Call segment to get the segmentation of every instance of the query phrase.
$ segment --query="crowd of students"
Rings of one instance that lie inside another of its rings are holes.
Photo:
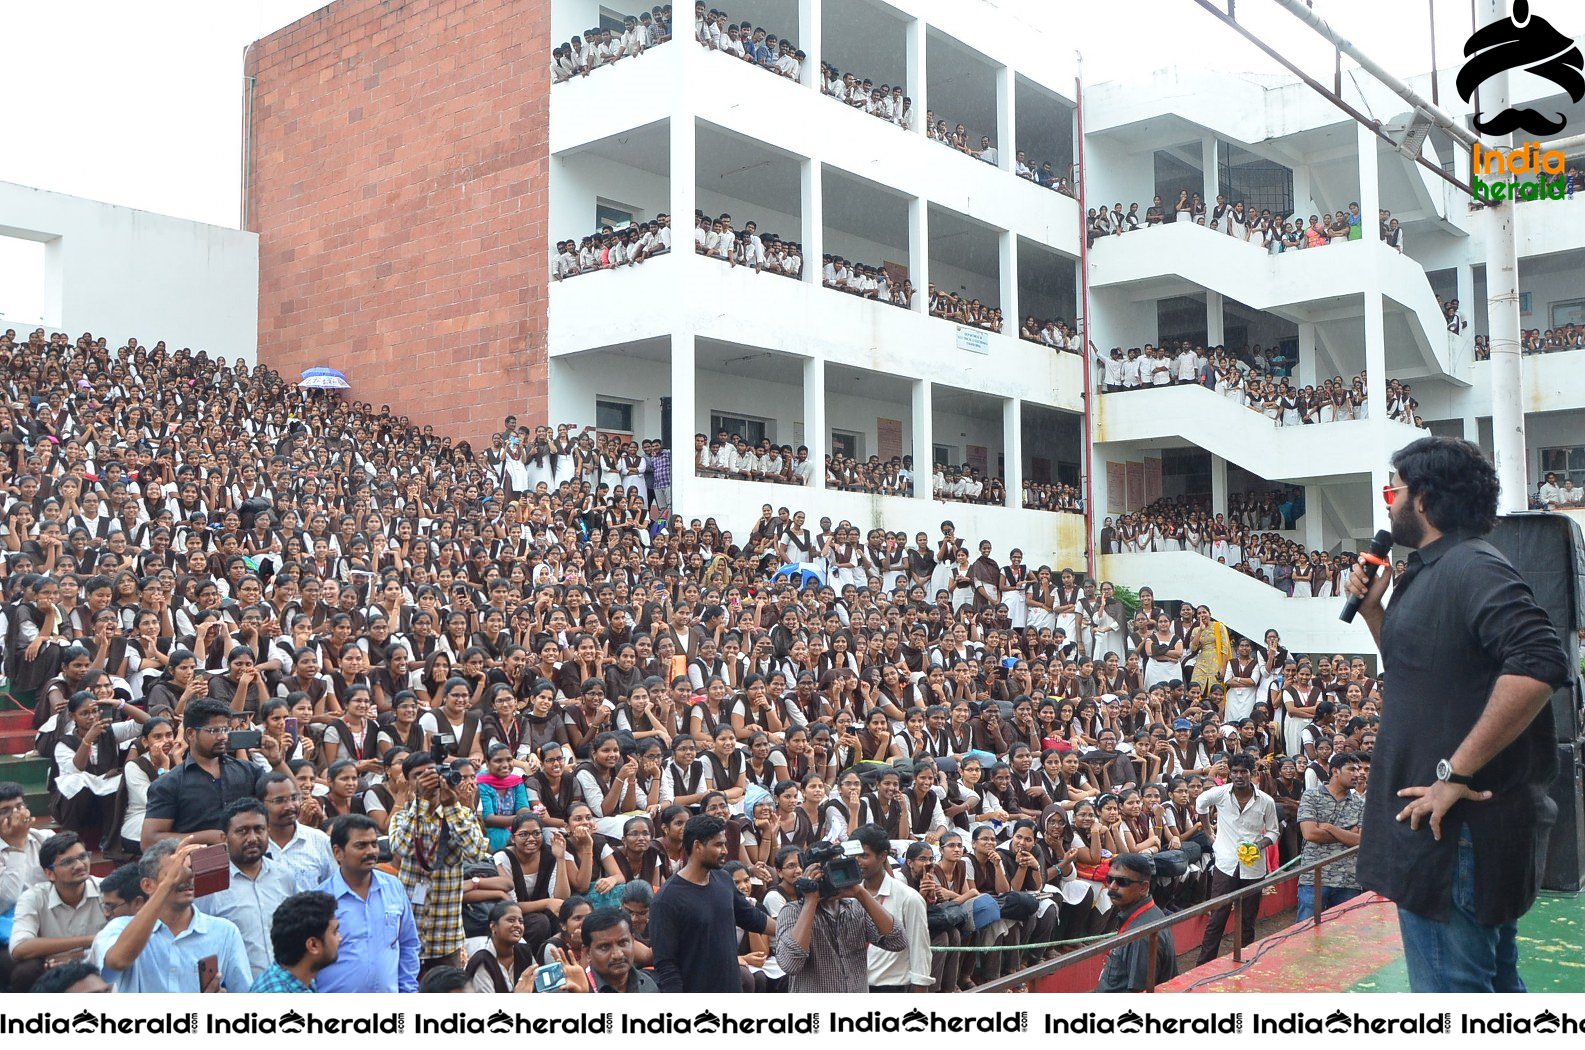
[[[1200,194],[1182,188],[1172,206],[1166,206],[1162,196],[1155,196],[1142,214],[1138,202],[1131,203],[1125,212],[1122,202],[1115,202],[1109,210],[1105,205],[1086,210],[1087,241],[1091,247],[1104,238],[1175,222],[1192,222],[1262,248],[1273,254],[1325,246],[1336,242],[1362,239],[1367,224],[1363,219],[1358,202],[1351,202],[1346,210],[1309,215],[1308,224],[1300,213],[1285,215],[1247,205],[1244,201],[1231,202],[1220,194],[1209,209]],[[1401,253],[1404,246],[1404,230],[1385,208],[1379,214],[1377,237]]]
[[[1077,328],[1069,326],[1066,320],[1057,318],[1041,319],[1029,314],[1020,327],[1019,336],[1022,340],[1040,343],[1057,350],[1080,354],[1083,349],[1083,337]]]
[[[672,239],[669,214],[661,213],[654,220],[627,223],[620,230],[611,224],[603,225],[599,232],[584,237],[580,240],[570,238],[556,243],[552,264],[552,277],[558,281],[578,275],[640,264],[646,259],[670,252]]]
[[[979,299],[951,292],[941,291],[932,283],[929,289],[929,312],[931,316],[949,320],[961,325],[979,328],[999,334],[1003,328],[1004,319],[1000,308],[982,304]]]
[[[822,256],[822,286],[846,293],[906,309],[910,308],[916,290],[906,274],[897,274],[886,266],[849,261],[840,255],[827,254]]]
[[[553,48],[552,59],[553,83],[562,83],[578,77],[588,77],[593,71],[612,65],[621,60],[642,55],[644,51],[672,39],[671,6],[654,6],[650,11],[624,17],[624,27],[619,33],[596,26],[579,35],[574,35],[568,42]]]
[[[781,38],[747,21],[731,23],[727,12],[717,9],[706,10],[706,4],[696,2],[695,21],[695,40],[704,48],[726,54],[793,81],[800,82],[802,63],[808,56],[788,38]]]
[[[1291,532],[1305,511],[1301,491],[1231,497],[1228,514],[1212,514],[1208,501],[1181,497],[1163,498],[1134,513],[1104,519],[1099,534],[1099,550],[1104,554],[1186,551],[1206,556],[1294,597],[1337,597],[1355,555],[1309,550],[1281,532]]]
[[[912,99],[906,96],[902,85],[878,84],[849,72],[842,72],[827,62],[821,62],[819,86],[821,93],[851,107],[907,130],[912,128]],[[933,118],[933,114],[927,114],[927,120]]]
[[[1585,324],[1568,324],[1553,328],[1543,329],[1522,329],[1520,343],[1521,353],[1525,355],[1546,354],[1585,349]],[[1490,360],[1489,335],[1477,334],[1474,338],[1474,359],[1479,360]]]
[[[696,209],[695,216],[695,253],[728,263],[731,267],[743,266],[757,273],[771,273],[801,280],[803,262],[800,243],[783,240],[777,233],[760,233],[756,220],[748,220],[741,231],[735,230],[730,213],[713,218]]]
[[[376,406],[301,390],[268,369],[165,347],[50,335],[0,336],[0,481],[4,487],[4,668],[13,700],[32,709],[39,754],[50,762],[50,830],[35,828],[20,787],[0,784],[0,912],[9,909],[13,987],[70,965],[45,985],[102,979],[122,991],[406,991],[458,980],[481,992],[525,990],[558,963],[570,989],[678,984],[677,937],[648,925],[674,893],[689,818],[719,816],[736,884],[772,919],[791,891],[800,850],[820,841],[882,835],[880,870],[930,901],[928,942],[1004,950],[910,958],[904,969],[951,990],[1050,954],[1046,941],[1100,931],[1113,919],[1103,887],[1108,856],[1155,854],[1158,897],[1170,906],[1208,893],[1213,818],[1194,802],[1254,757],[1278,798],[1298,799],[1305,773],[1334,745],[1328,696],[1368,720],[1380,698],[1369,677],[1292,656],[1268,635],[1255,666],[1206,608],[1159,606],[1147,588],[1131,613],[1106,585],[964,540],[947,520],[936,539],[805,518],[767,505],[743,537],[667,515],[671,455],[661,444],[507,421],[481,452]],[[750,988],[784,989],[797,950],[746,931],[732,969]],[[229,888],[213,888],[196,850],[223,845],[233,871]],[[887,935],[870,983],[895,983],[901,939]],[[176,936],[216,967],[164,967]],[[87,866],[99,856],[131,859],[101,880]]]

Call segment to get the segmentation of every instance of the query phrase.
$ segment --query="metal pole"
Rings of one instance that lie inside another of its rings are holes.
[[[1234,926],[1233,960],[1236,964],[1242,961],[1243,936],[1242,897],[1232,902],[1232,907]]]
[[[1491,354],[1493,457],[1500,484],[1499,511],[1510,513],[1527,509],[1527,477],[1525,423],[1522,401],[1521,325],[1514,201],[1500,202],[1493,213],[1491,232],[1487,242],[1488,313]],[[1496,114],[1510,105],[1510,75],[1505,71],[1488,80],[1482,111]],[[1507,20],[1508,0],[1481,0],[1482,26]],[[1484,145],[1485,149],[1512,149],[1512,135]]]
[[[1435,36],[1435,0],[1428,0],[1428,12],[1431,66],[1431,96],[1433,105],[1440,105],[1438,85],[1439,80]]]
[[[1155,990],[1158,974],[1157,959],[1159,934],[1153,930],[1147,939],[1148,954],[1145,992],[1149,993]]]
[[[1321,925],[1323,912],[1322,901],[1322,873],[1324,865],[1315,868],[1313,882],[1313,904],[1314,924],[1317,928]]]
[[[1475,135],[1456,118],[1444,111],[1430,100],[1425,98],[1387,70],[1335,30],[1323,19],[1312,10],[1306,0],[1273,0],[1309,26],[1359,63],[1361,67],[1421,112],[1437,126],[1441,127],[1467,146],[1473,146],[1478,141]],[[1506,6],[1501,17],[1506,17]]]
[[[1084,513],[1086,574],[1094,579],[1098,570],[1094,541],[1094,519],[1097,515],[1094,499],[1094,458],[1095,414],[1099,404],[1092,377],[1094,333],[1090,311],[1088,257],[1088,231],[1085,224],[1088,179],[1085,167],[1084,140],[1084,95],[1082,53],[1076,50],[1075,104],[1076,150],[1080,262],[1079,271],[1080,284],[1081,346],[1083,383],[1084,471]]]

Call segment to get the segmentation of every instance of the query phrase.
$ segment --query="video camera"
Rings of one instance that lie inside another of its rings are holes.
[[[850,839],[839,843],[819,843],[799,852],[799,864],[806,868],[815,864],[822,865],[822,876],[818,881],[802,876],[795,881],[795,889],[801,895],[817,891],[822,898],[834,896],[862,881],[856,858],[863,849],[857,840]]]

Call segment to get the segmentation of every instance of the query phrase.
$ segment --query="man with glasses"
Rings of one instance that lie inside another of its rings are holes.
[[[18,782],[0,782],[0,931],[11,923],[16,903],[26,889],[44,880],[44,874],[39,862],[39,854],[44,842],[50,838],[50,831],[33,828],[33,816],[26,805],[24,788]],[[8,987],[12,960],[0,944],[0,988]]]
[[[221,823],[229,858],[229,882],[226,888],[197,900],[197,908],[206,914],[230,920],[242,932],[253,978],[257,979],[273,962],[270,936],[272,915],[283,902],[297,892],[294,872],[284,864],[265,856],[269,841],[266,808],[259,800],[250,797],[232,801],[221,816]]]
[[[99,905],[106,922],[120,917],[133,915],[147,898],[141,887],[137,862],[130,862],[120,866],[99,881]]]
[[[299,818],[302,797],[296,780],[289,774],[272,772],[261,777],[257,789],[257,797],[263,803],[267,819],[266,857],[285,866],[293,875],[296,892],[307,892],[318,887],[329,878],[335,866],[330,839],[326,832],[300,823]]]
[[[1156,904],[1151,891],[1155,870],[1152,858],[1143,854],[1129,853],[1112,858],[1106,884],[1106,894],[1119,920],[1118,934],[1165,919],[1165,914]],[[1106,956],[1096,992],[1142,992],[1147,990],[1151,947],[1149,938],[1145,937],[1112,948]],[[1155,940],[1155,984],[1161,984],[1177,975],[1175,950],[1170,933],[1164,933]]]
[[[265,771],[257,765],[230,757],[226,740],[231,724],[231,710],[227,704],[208,699],[189,702],[182,718],[188,741],[188,756],[182,764],[155,780],[148,790],[148,803],[141,841],[144,851],[163,839],[181,839],[207,845],[224,842],[219,818],[226,805],[237,799],[254,796],[258,780]],[[266,733],[259,750],[276,772],[285,772],[279,741]]]
[[[68,831],[52,835],[40,848],[39,859],[46,881],[32,886],[18,899],[9,945],[14,964],[11,991],[26,992],[45,969],[50,957],[81,954],[92,944],[95,935],[106,924],[98,881],[90,875],[90,854],[76,833]]]

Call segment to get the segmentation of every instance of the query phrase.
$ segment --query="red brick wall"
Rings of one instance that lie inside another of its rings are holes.
[[[252,45],[246,58],[253,108],[247,167],[248,227],[260,235],[260,360],[293,378],[303,368],[327,364],[347,372],[354,398],[381,404],[476,446],[509,412],[532,424],[546,416],[546,300],[549,4],[532,0],[338,0]]]

